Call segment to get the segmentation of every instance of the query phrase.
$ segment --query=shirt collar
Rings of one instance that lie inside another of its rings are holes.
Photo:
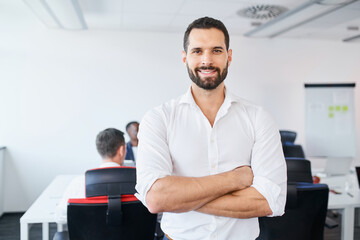
[[[179,102],[180,104],[184,103],[197,105],[196,104],[196,103],[191,92],[191,85],[186,92],[181,98]],[[228,87],[225,86],[225,96],[224,103],[230,103],[230,104],[234,102],[238,102],[241,100],[238,98],[229,91]]]
[[[120,165],[114,162],[104,162],[106,163],[102,163],[100,166],[101,168],[112,167],[119,167]]]
[[[186,104],[196,104],[191,92],[191,86],[189,86],[189,87],[185,94],[181,96],[181,98],[179,102],[181,104],[185,103]]]

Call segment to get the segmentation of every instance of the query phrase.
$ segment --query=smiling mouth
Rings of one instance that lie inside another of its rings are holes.
[[[214,67],[203,67],[201,68],[197,68],[196,71],[202,75],[207,76],[213,75],[217,73],[217,69]]]
[[[211,75],[217,72],[215,71],[217,70],[198,70],[199,73],[203,75]]]

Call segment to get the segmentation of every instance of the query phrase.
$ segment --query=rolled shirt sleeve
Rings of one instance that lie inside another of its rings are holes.
[[[251,165],[254,175],[253,183],[252,187],[258,190],[266,199],[273,213],[271,216],[281,216],[284,212],[286,200],[287,184],[287,180],[286,165],[281,144],[279,131],[275,123],[270,115],[261,108],[256,115],[254,127],[255,129],[255,140],[252,152]]]
[[[137,194],[134,195],[146,206],[146,195],[156,180],[172,174],[171,173],[173,168],[168,146],[167,141],[167,131],[165,123],[167,117],[163,110],[162,112],[160,107],[148,112],[144,117],[139,127],[138,140],[139,138],[137,162],[136,168],[137,170],[137,182],[136,186]]]

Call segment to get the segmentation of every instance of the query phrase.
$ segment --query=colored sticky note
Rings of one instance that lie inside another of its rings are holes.
[[[330,112],[328,116],[329,118],[333,118],[334,117],[334,113]]]
[[[334,106],[329,106],[329,111],[334,111]]]
[[[344,112],[348,111],[348,107],[349,106],[345,105],[343,106],[342,107],[342,111]]]
[[[336,111],[340,111],[341,110],[341,106],[337,105],[335,108]]]

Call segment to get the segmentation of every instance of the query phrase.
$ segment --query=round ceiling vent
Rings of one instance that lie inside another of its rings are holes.
[[[256,6],[252,6],[242,9],[240,9],[237,13],[239,16],[249,18],[262,20],[266,20],[271,19],[276,17],[282,13],[288,10],[286,7],[275,5],[254,5]]]

